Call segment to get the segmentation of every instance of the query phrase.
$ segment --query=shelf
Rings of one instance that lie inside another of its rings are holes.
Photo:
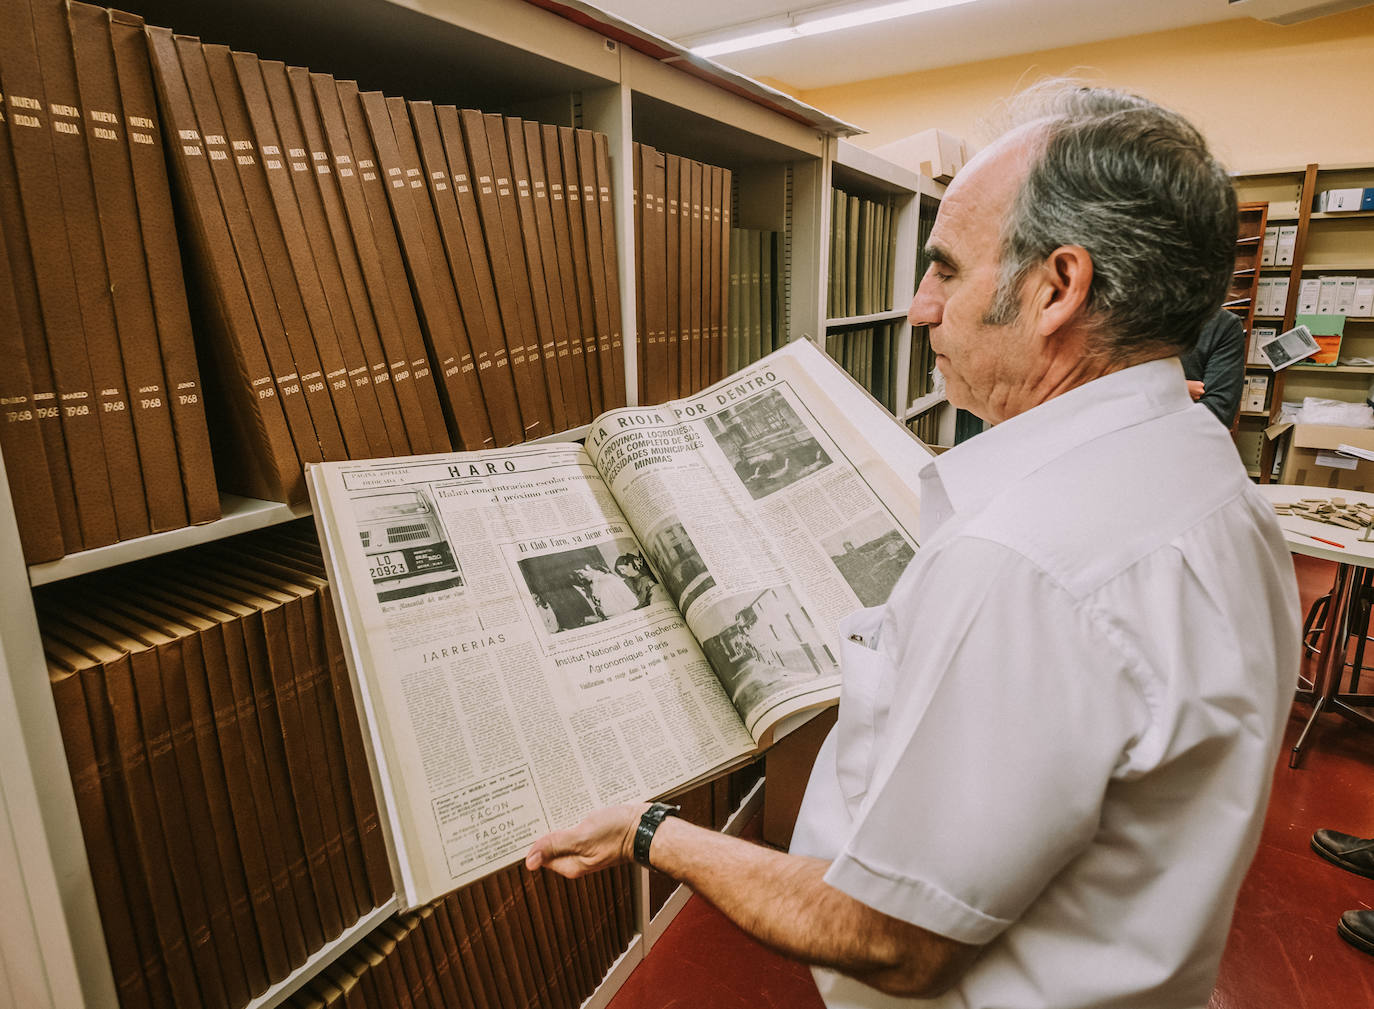
[[[1312,221],[1337,220],[1365,218],[1374,218],[1374,210],[1362,210],[1358,211],[1314,212],[1308,218]]]
[[[902,320],[906,318],[908,309],[892,309],[887,311],[856,316],[832,318],[827,319],[825,324],[827,329],[834,328],[863,326],[890,321]]]
[[[1260,267],[1261,272],[1280,272],[1287,273],[1291,271],[1292,263],[1281,265],[1276,264],[1272,265],[1265,265]]]
[[[1235,244],[1238,246],[1245,246],[1256,245],[1260,243],[1263,237],[1262,235],[1255,235],[1237,239]]]
[[[932,392],[911,402],[902,417],[903,422],[909,421],[925,413],[948,400],[944,392]]]
[[[1244,418],[1269,419],[1269,411],[1240,411],[1239,416]]]
[[[919,174],[884,159],[845,140],[839,140],[836,145],[832,167],[832,181],[839,187],[851,186],[859,189],[874,190],[893,195],[915,194],[923,191],[922,178]]]
[[[1374,365],[1332,365],[1294,364],[1288,369],[1314,373],[1355,374],[1374,374]]]
[[[282,1003],[323,969],[367,935],[383,921],[399,910],[398,898],[393,896],[389,901],[365,915],[335,938],[314,952],[305,962],[282,981],[273,986],[266,992],[251,1001],[245,1009],[272,1009]]]
[[[222,517],[215,522],[153,534],[67,555],[54,561],[31,565],[28,569],[30,586],[37,586],[232,536],[310,515],[311,509],[308,502],[292,505],[223,494],[221,498]]]
[[[1357,262],[1353,261],[1338,261],[1326,263],[1304,263],[1300,268],[1302,273],[1321,272],[1333,272],[1346,271],[1351,272],[1374,271],[1374,261]]]
[[[1266,220],[1271,223],[1276,222],[1283,222],[1298,221],[1300,216],[1297,212],[1270,213]]]

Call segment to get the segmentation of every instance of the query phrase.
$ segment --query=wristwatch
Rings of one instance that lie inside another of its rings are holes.
[[[680,815],[680,806],[655,801],[641,816],[633,842],[633,857],[635,862],[646,868],[652,868],[649,856],[650,848],[655,832],[666,817]]]

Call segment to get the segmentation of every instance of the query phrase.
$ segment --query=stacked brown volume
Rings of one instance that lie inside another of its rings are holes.
[[[849,194],[837,188],[832,190],[832,203],[830,249],[830,275],[827,317],[838,318],[877,313],[892,309],[896,215],[890,199],[875,199]]]
[[[220,512],[148,60],[140,26],[101,8],[58,0],[18,0],[0,5],[0,76],[5,92],[0,114],[0,438],[25,558],[32,563],[142,535],[215,520]]]
[[[34,593],[52,686],[116,986],[123,1006],[240,1007],[303,964],[311,954],[394,893],[353,697],[317,546],[309,528],[275,529],[42,589]]]
[[[726,376],[725,330],[728,304],[731,173],[725,169],[660,152],[645,144],[634,144],[634,175],[637,281],[639,402],[652,405],[694,393]]]
[[[510,867],[409,913],[390,918],[283,1004],[300,1009],[394,1009],[401,1006],[494,1009],[575,1009],[589,998],[633,937],[631,868],[626,867],[569,882],[550,873],[529,874],[521,867]]]
[[[254,496],[278,500],[303,499],[302,466],[310,462],[510,445],[588,422],[596,411],[625,402],[607,146],[603,135],[358,91],[357,85],[150,27],[149,42],[163,112],[176,137],[171,159],[205,310],[204,353],[213,359],[220,393],[211,419],[220,441],[221,481]]]
[[[730,233],[728,330],[727,335],[727,369],[732,372],[783,346],[786,342],[787,328],[784,307],[782,236],[779,232],[742,229],[732,229]]]

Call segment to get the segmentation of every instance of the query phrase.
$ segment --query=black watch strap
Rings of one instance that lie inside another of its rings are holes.
[[[642,815],[636,830],[633,845],[633,857],[635,862],[646,868],[652,868],[649,857],[650,848],[655,832],[666,817],[680,814],[680,806],[654,801]]]

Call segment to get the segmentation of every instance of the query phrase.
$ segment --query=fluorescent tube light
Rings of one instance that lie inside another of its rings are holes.
[[[822,34],[969,3],[976,0],[897,0],[892,2],[863,7],[827,8],[790,15],[782,19],[767,19],[738,27],[742,34],[728,35],[713,34],[714,40],[690,47],[693,53],[706,58],[772,45],[798,38]]]

